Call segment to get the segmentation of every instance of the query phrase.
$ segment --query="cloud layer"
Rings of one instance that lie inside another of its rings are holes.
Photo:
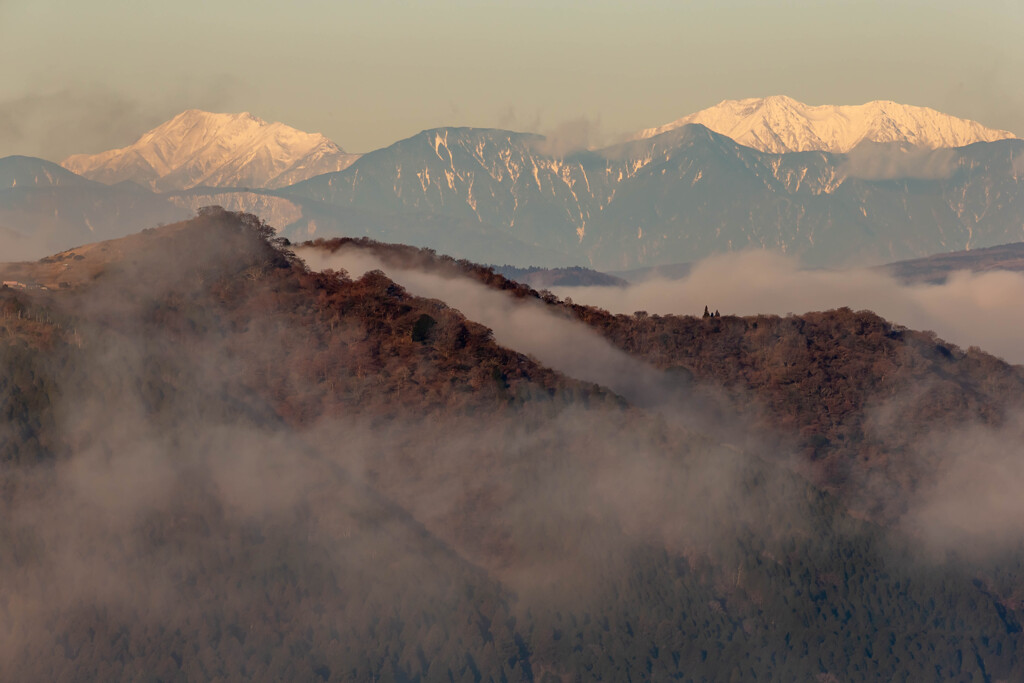
[[[932,330],[942,338],[963,347],[977,346],[1012,363],[1024,363],[1024,312],[1019,303],[1024,300],[1024,274],[1001,271],[982,273],[956,272],[943,284],[905,284],[883,273],[868,269],[836,271],[802,270],[795,259],[764,251],[720,255],[699,262],[685,279],[648,281],[624,289],[595,287],[556,289],[556,294],[570,297],[578,303],[595,305],[620,314],[643,310],[659,314],[701,315],[705,304],[725,315],[794,314],[848,307],[854,310],[870,310],[891,321],[913,329]]]

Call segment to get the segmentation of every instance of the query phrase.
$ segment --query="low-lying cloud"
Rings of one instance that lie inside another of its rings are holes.
[[[700,315],[705,305],[724,314],[744,315],[802,313],[846,306],[856,310],[868,309],[892,321],[914,329],[930,329],[946,340],[962,346],[974,345],[1014,363],[1024,363],[1024,274],[1006,271],[953,273],[944,284],[905,284],[877,270],[830,271],[801,269],[795,260],[767,252],[747,252],[714,257],[698,263],[686,279],[650,281],[625,288],[603,287],[559,288],[556,293],[582,303],[600,306],[620,314],[644,309],[652,313]],[[972,423],[935,434],[918,444],[905,456],[919,463],[922,469],[917,489],[900,505],[906,511],[898,525],[931,560],[942,560],[955,553],[957,557],[982,561],[1018,548],[1024,533],[1024,497],[1024,455],[1020,414],[1010,414],[999,425]],[[882,424],[872,415],[872,428],[899,429],[899,424]],[[900,405],[915,400],[910,395],[891,399]],[[889,487],[891,483],[880,479],[871,486]],[[928,392],[927,382],[910,390]],[[882,495],[900,495],[895,489]]]
[[[913,329],[932,330],[942,338],[963,347],[977,346],[1012,363],[1024,363],[1024,312],[1019,303],[1024,300],[1024,274],[1004,271],[978,273],[956,272],[942,284],[905,284],[877,270],[803,270],[795,259],[764,251],[751,251],[711,257],[697,264],[686,279],[648,281],[625,288],[601,287],[556,288],[556,295],[571,297],[574,301],[628,314],[641,310],[659,314],[701,315],[705,305],[724,314],[744,315],[801,313],[847,307],[856,310],[870,310],[891,321]]]
[[[555,315],[539,302],[516,300],[502,292],[493,290],[468,278],[450,278],[427,272],[389,266],[367,252],[343,249],[331,255],[317,249],[300,249],[297,253],[314,269],[343,269],[356,278],[371,270],[382,270],[392,279],[414,294],[443,301],[460,311],[468,318],[491,328],[497,341],[504,346],[535,357],[542,363],[575,378],[606,386],[634,401],[647,404],[662,402],[669,391],[662,373],[621,351],[577,321]]]
[[[1017,549],[1024,540],[1024,495],[1024,432],[1021,415],[1014,415],[1000,428],[976,425],[948,433],[937,434],[918,447],[934,464],[935,480],[916,494],[909,503],[909,510],[902,523],[903,528],[922,541],[929,552],[940,559],[955,551],[962,559],[982,560],[999,552]]]
[[[459,426],[453,421],[433,427],[417,426],[415,440],[436,445],[431,454],[405,466],[402,481],[383,485],[390,498],[403,501],[429,530],[443,527],[467,497],[477,502],[495,497],[495,488],[475,492],[451,472],[497,468],[506,484],[511,473],[522,473],[523,453],[548,453],[542,474],[532,470],[529,485],[511,486],[516,498],[495,505],[493,522],[519,539],[532,535],[530,560],[501,575],[519,590],[579,572],[589,554],[570,530],[616,528],[628,539],[660,543],[677,552],[710,552],[730,545],[738,527],[758,528],[765,536],[802,527],[805,520],[792,501],[793,478],[782,468],[769,467],[757,457],[769,443],[732,411],[723,412],[713,387],[682,387],[663,372],[617,348],[586,325],[533,299],[519,299],[469,278],[395,266],[360,248],[343,248],[331,254],[315,247],[295,250],[313,270],[343,270],[353,278],[378,269],[413,295],[443,300],[471,320],[490,327],[496,341],[570,377],[606,387],[649,411],[648,417],[573,406],[563,410],[552,406],[543,422],[509,432],[506,426],[481,424]],[[691,451],[684,457],[673,457],[662,429],[675,434],[687,433]],[[587,453],[586,464],[569,465],[557,454]],[[386,454],[399,449],[379,442],[372,451]],[[771,457],[780,463],[788,456],[777,450]],[[604,561],[613,553],[601,542]],[[557,550],[549,557],[538,549],[547,547]],[[758,471],[757,485],[748,477]],[[408,437],[399,430],[398,441]]]

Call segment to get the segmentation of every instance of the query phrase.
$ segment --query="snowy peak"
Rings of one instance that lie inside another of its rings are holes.
[[[128,180],[161,191],[185,189],[197,186],[274,188],[286,186],[319,174],[337,171],[349,166],[359,155],[348,154],[323,135],[307,133],[277,122],[270,123],[248,113],[212,113],[190,109],[146,133],[130,146],[91,155],[73,155],[60,163],[63,167],[88,178],[110,184]]]
[[[983,141],[987,142],[1017,137],[1010,132],[988,128],[976,122],[951,116],[926,107],[920,107],[879,100],[856,106],[842,106],[832,105],[810,106],[785,96],[726,100],[713,107],[695,113],[659,127],[642,131],[636,137],[641,139],[652,137],[688,124],[699,123],[742,144],[765,152],[780,153],[802,151],[848,152],[862,142],[903,143],[930,148],[957,147]]]

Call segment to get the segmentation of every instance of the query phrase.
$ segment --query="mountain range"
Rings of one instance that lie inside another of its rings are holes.
[[[212,203],[258,214],[293,239],[357,234],[427,247],[474,260],[526,266],[586,266],[607,271],[694,261],[714,253],[750,248],[783,250],[812,266],[872,264],[1019,241],[1024,234],[1020,179],[1024,176],[1024,143],[1001,132],[923,108],[877,102],[857,107],[809,107],[784,97],[727,102],[607,148],[563,153],[539,135],[475,128],[434,128],[365,155],[347,155],[328,140],[250,116],[186,112],[142,137],[133,147],[64,161],[67,167],[116,185],[73,183],[53,169],[1,185],[0,225],[19,238],[24,253],[43,253],[81,243],[82,236],[113,237],[139,224],[179,220]],[[692,118],[729,131],[750,147],[699,123],[685,123]],[[799,151],[766,152],[770,140]],[[14,158],[0,161],[0,170],[26,164]]]
[[[692,124],[647,139],[561,157],[546,155],[535,136],[479,129],[435,129],[367,155],[347,170],[314,178],[275,194],[304,202],[304,218],[285,229],[289,235],[362,234],[438,248],[467,258],[496,261],[474,241],[460,237],[461,244],[442,243],[455,229],[424,236],[416,232],[425,217],[440,217],[461,230],[518,242],[521,248],[501,260],[539,265],[582,264],[606,271],[694,260],[719,252],[764,247],[795,255],[814,266],[884,262],[944,251],[1005,243],[1019,239],[1024,221],[1019,174],[1024,142],[1009,140],[918,153],[887,144],[860,148],[850,155],[819,152],[768,154],[738,144],[699,125]]]

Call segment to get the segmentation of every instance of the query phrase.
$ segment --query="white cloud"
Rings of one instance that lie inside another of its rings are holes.
[[[943,284],[905,284],[879,271],[865,269],[834,271],[801,269],[797,261],[771,252],[755,251],[711,257],[697,264],[686,279],[649,281],[622,289],[609,287],[557,288],[557,295],[571,297],[575,302],[596,305],[616,313],[630,313],[640,310],[661,314],[701,315],[705,304],[726,314],[744,315],[801,313],[847,307],[856,310],[870,310],[891,321],[913,329],[932,330],[947,341],[965,347],[974,345],[1014,363],[1024,363],[1024,312],[1019,303],[1024,300],[1024,274],[1002,271],[981,273],[957,272]]]

